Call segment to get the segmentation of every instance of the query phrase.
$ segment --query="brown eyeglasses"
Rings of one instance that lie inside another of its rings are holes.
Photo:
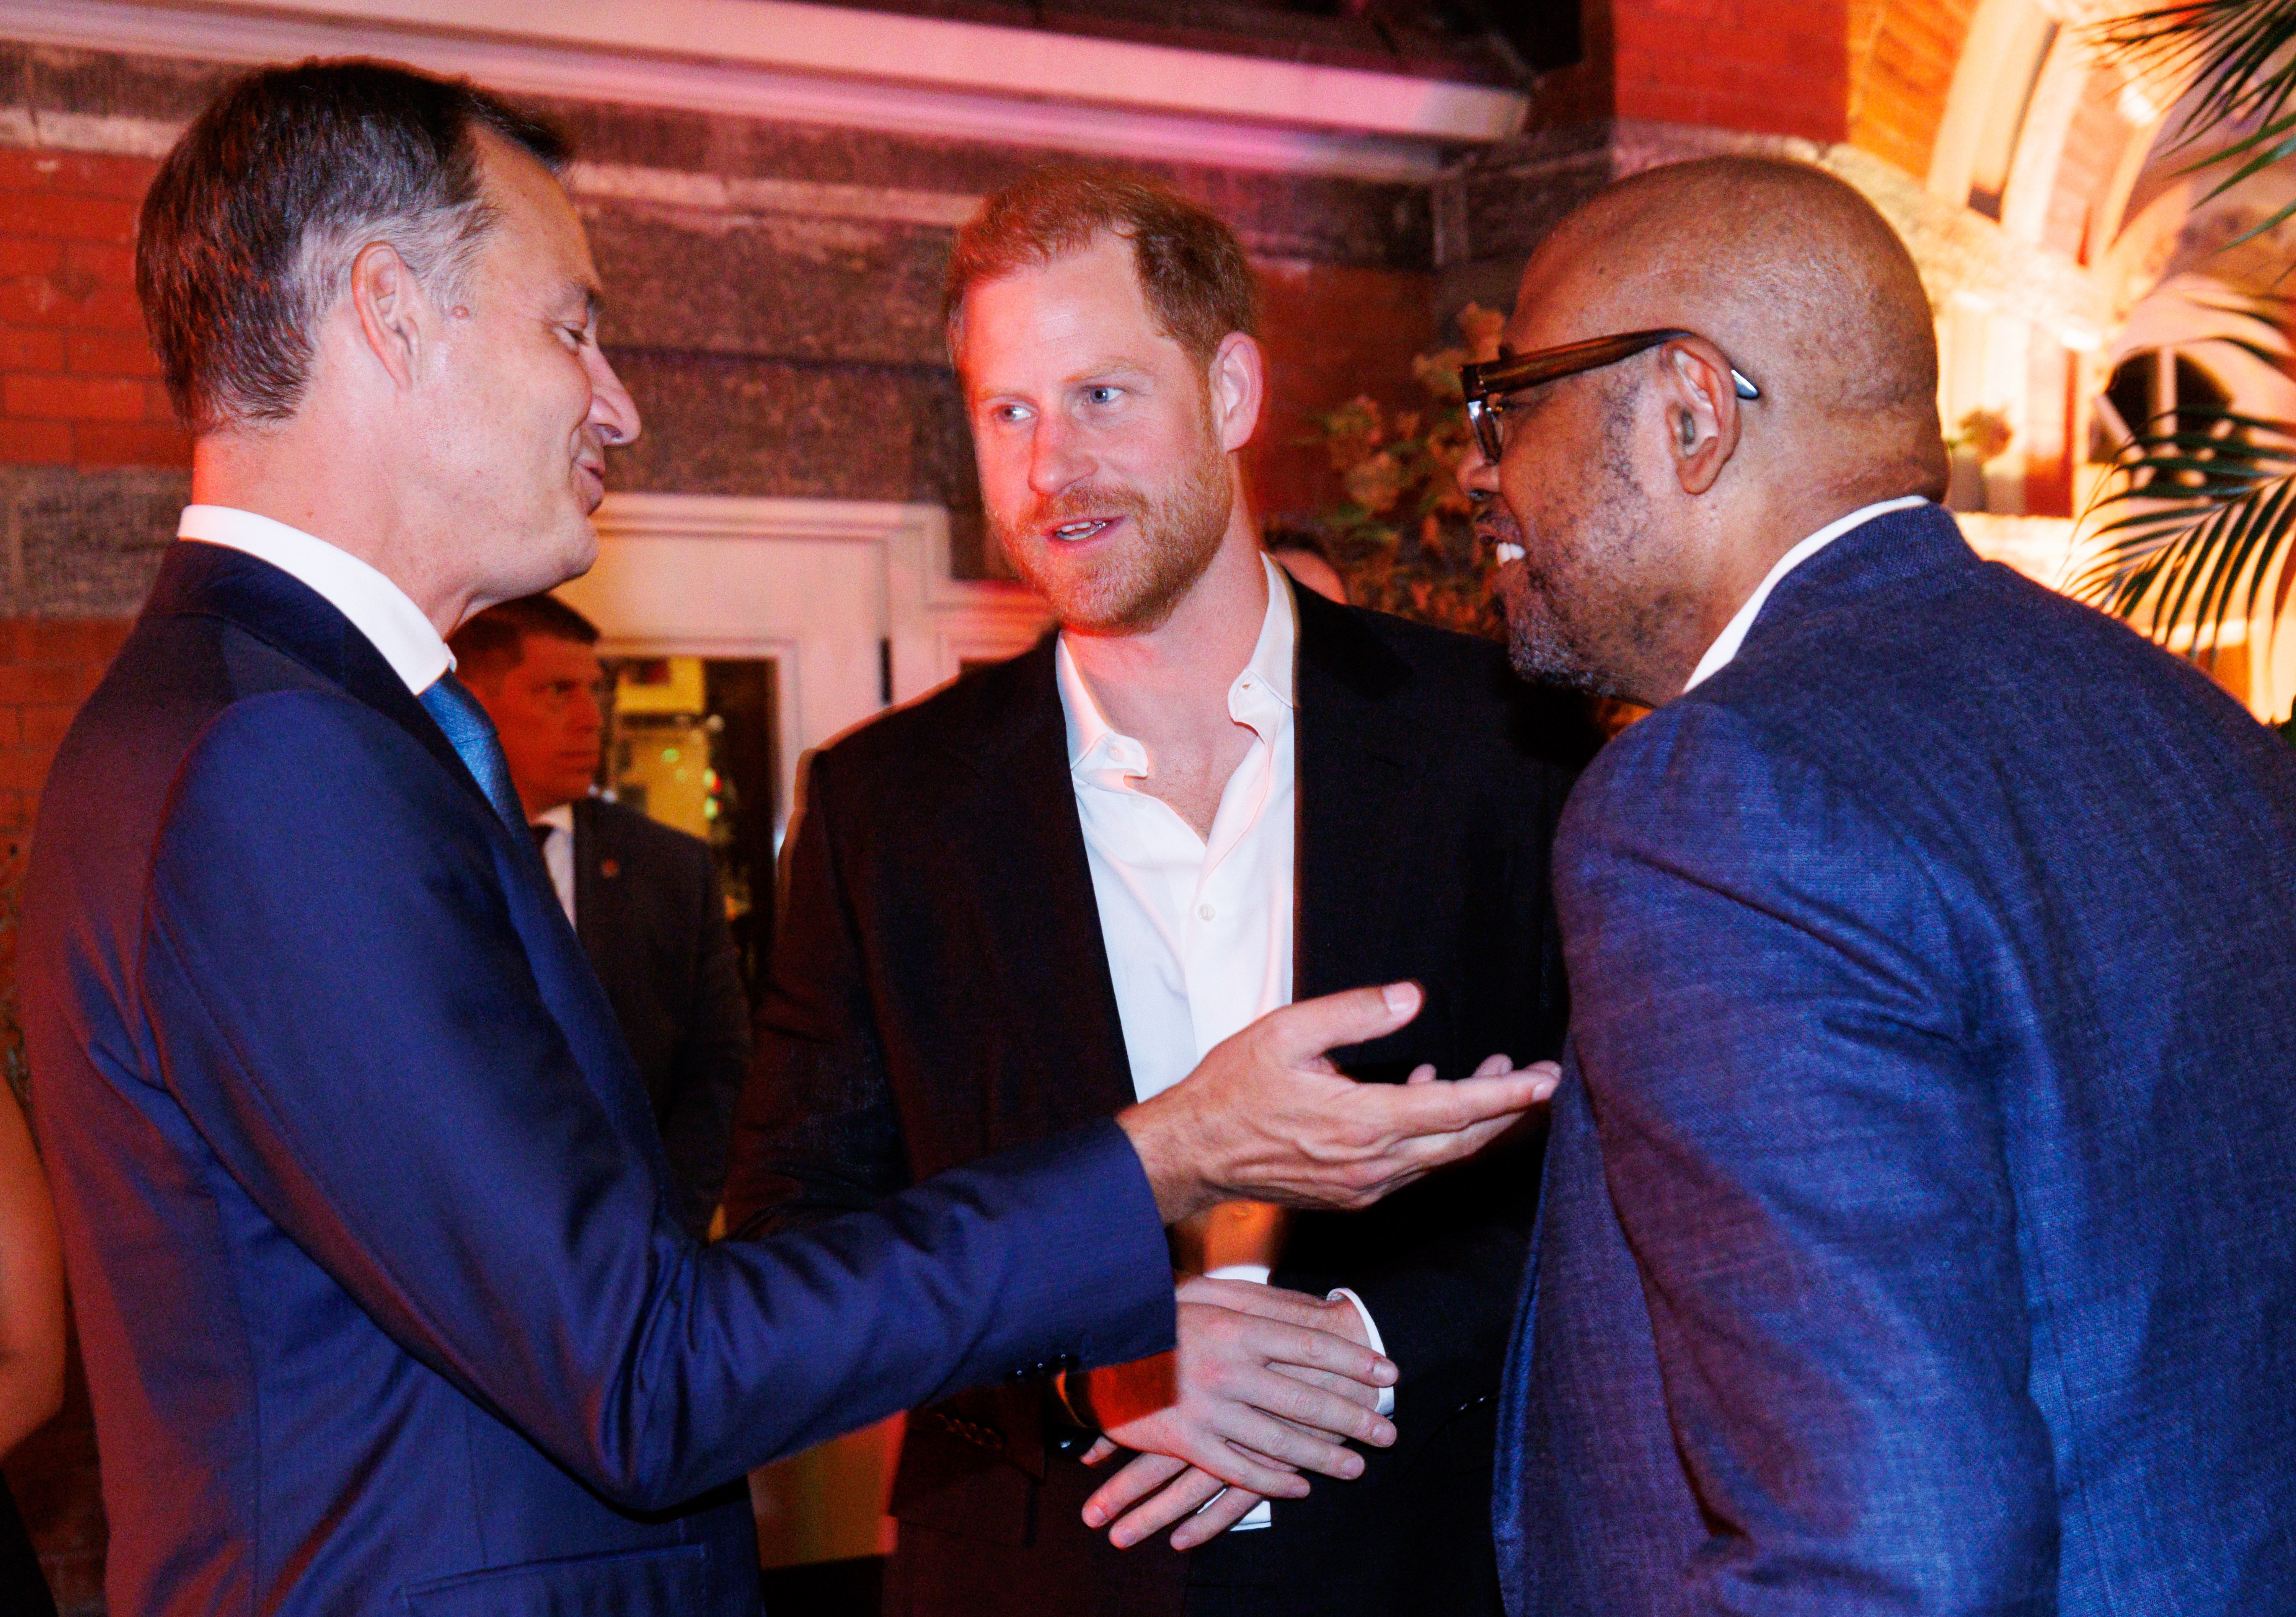
[[[1535,385],[1609,365],[1670,341],[1699,335],[1684,328],[1646,330],[1592,339],[1462,367],[1460,374],[1467,415],[1485,461],[1496,466],[1504,448],[1504,396]],[[1748,377],[1733,366],[1730,370],[1735,395],[1743,400],[1759,399],[1760,390]]]

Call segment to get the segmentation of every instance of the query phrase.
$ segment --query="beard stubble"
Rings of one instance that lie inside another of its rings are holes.
[[[1044,597],[1062,627],[1092,633],[1141,633],[1161,625],[1207,570],[1225,537],[1233,499],[1233,474],[1226,456],[1207,440],[1202,453],[1161,496],[1153,497],[1136,488],[1084,486],[1037,502],[1016,522],[988,513],[989,529],[1017,574]],[[1092,569],[1071,569],[1054,562],[1054,542],[1037,538],[1064,521],[1120,513],[1137,529],[1138,542]]]

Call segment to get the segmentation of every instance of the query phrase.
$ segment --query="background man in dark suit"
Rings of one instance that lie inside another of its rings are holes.
[[[2296,1609],[2296,759],[2200,674],[2103,617],[1974,557],[1934,497],[1946,481],[1931,308],[1908,254],[1871,206],[1838,179],[1792,164],[1727,159],[1655,170],[1605,192],[1540,246],[1507,332],[1516,359],[1481,368],[1468,390],[1498,438],[1462,469],[1511,560],[1502,571],[1518,666],[1656,706],[1598,759],[1574,795],[1554,856],[1574,1008],[1571,1073],[1556,1100],[1533,1289],[1516,1350],[1497,1521],[1513,1611],[1535,1613],[2242,1613]]]
[[[731,1116],[750,1055],[749,1010],[711,850],[702,841],[593,793],[603,730],[596,627],[574,609],[545,594],[504,603],[476,614],[449,636],[458,674],[485,708],[500,737],[511,779],[554,887],[614,1010],[645,1086],[678,1194],[676,1216],[691,1235],[706,1235],[723,1189]]]
[[[1562,1016],[1546,847],[1587,732],[1574,707],[1540,702],[1508,674],[1496,645],[1349,609],[1300,588],[1262,554],[1234,467],[1259,418],[1264,381],[1250,271],[1234,235],[1214,217],[1157,188],[1102,174],[1045,172],[990,200],[960,234],[950,279],[951,342],[969,404],[990,521],[1018,570],[1041,590],[1063,628],[1034,651],[873,725],[819,754],[791,853],[786,914],[739,1126],[727,1218],[802,1227],[829,1213],[869,1204],[935,1171],[1119,1111],[1179,1076],[1205,1047],[1274,1004],[1370,976],[1413,976],[1430,1007],[1405,1033],[1349,1053],[1344,1064],[1366,1076],[1400,1079],[1419,1064],[1457,1075],[1492,1053],[1541,1057],[1555,1047]],[[1496,1610],[1487,1526],[1495,1391],[1535,1196],[1535,1140],[1367,1215],[1282,1220],[1242,1203],[1182,1233],[1187,1267],[1272,1283],[1299,1318],[1382,1346],[1402,1368],[1360,1479],[1301,1484],[1255,1463],[1217,1391],[1231,1350],[1184,1310],[1177,1366],[1168,1359],[925,1410],[911,1423],[896,1491],[900,1521],[886,1608],[897,1613]],[[1062,1414],[1143,1453],[1090,1503],[1099,1476],[1061,1447]],[[1356,1477],[1357,1456],[1298,1461],[1337,1479]],[[1181,1294],[1233,1298],[1235,1283],[1195,1282]]]
[[[484,710],[449,674],[444,635],[484,605],[553,587],[593,560],[605,447],[636,435],[638,412],[596,345],[600,285],[578,217],[554,174],[567,151],[553,131],[472,88],[373,62],[308,63],[243,78],[196,119],[155,176],[138,228],[138,289],[176,403],[195,431],[193,497],[144,615],[61,749],[36,828],[20,961],[37,1104],[91,1384],[111,1532],[107,1599],[115,1616],[217,1611],[530,1617],[570,1612],[756,1617],[756,1544],[740,1475],[770,1457],[956,1390],[1060,1360],[1125,1361],[1174,1340],[1163,1224],[1238,1193],[1354,1205],[1489,1138],[1545,1086],[1527,1073],[1406,1093],[1351,1084],[1315,1066],[1315,1051],[1398,1027],[1422,997],[1405,984],[1292,1007],[1227,1042],[1187,1081],[1117,1120],[948,1177],[831,1227],[769,1243],[698,1244],[677,1225],[661,1145],[620,1030],[545,880]],[[1362,1381],[1393,1373],[1354,1342],[1261,1318],[1234,1328]]]

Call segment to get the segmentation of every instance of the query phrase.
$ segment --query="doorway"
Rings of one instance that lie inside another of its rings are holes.
[[[779,794],[777,665],[772,658],[618,657],[609,661],[602,787],[608,795],[646,816],[706,841],[712,851],[750,1005],[760,1003],[774,926],[778,828],[786,817]]]

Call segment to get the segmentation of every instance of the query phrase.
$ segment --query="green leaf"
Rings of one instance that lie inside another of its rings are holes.
[[[2181,628],[2193,632],[2187,653],[2196,663],[2214,661],[2217,642],[2229,623],[2252,620],[2268,579],[2296,533],[2296,423],[2191,406],[2144,423],[2114,457],[2114,474],[2081,517],[2089,554],[2070,592],[2126,618],[2148,620],[2152,636],[2164,643]],[[2220,339],[2287,373],[2291,358],[2274,316],[2286,300],[2259,299],[2216,308],[2255,324],[2259,334],[2254,341],[2235,332]],[[2186,19],[2222,14],[2225,5],[2212,0],[2195,9],[2152,16]],[[2252,65],[2243,95],[2261,96]],[[2296,41],[2293,23],[2282,42]],[[2294,20],[2296,6],[2282,2]]]

